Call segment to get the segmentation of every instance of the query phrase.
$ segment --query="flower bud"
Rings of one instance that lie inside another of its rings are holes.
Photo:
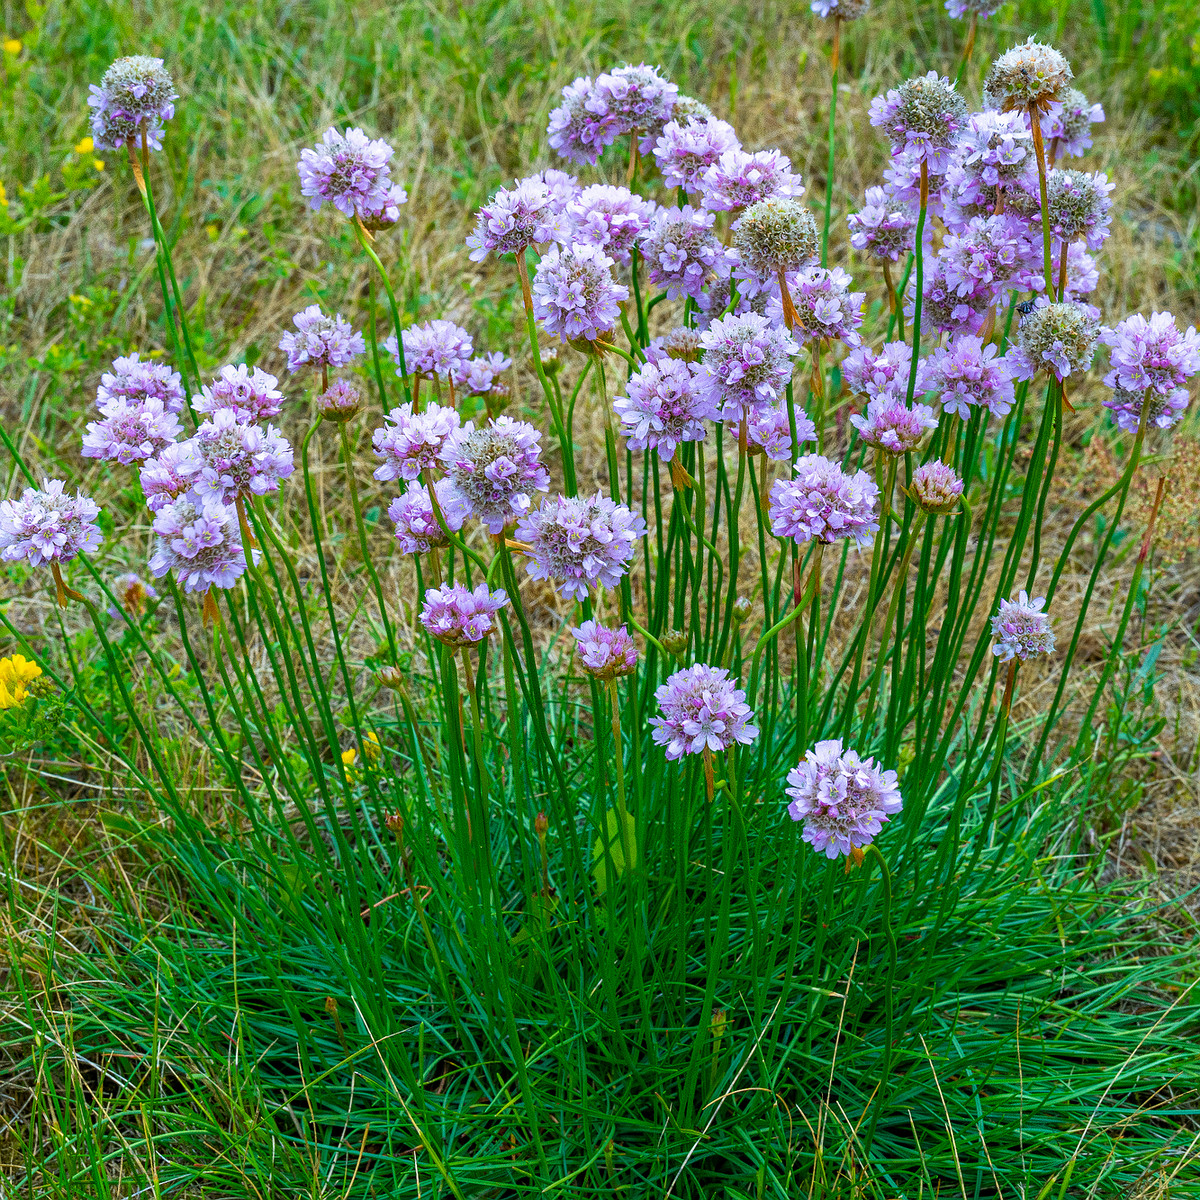
[[[540,839],[544,839],[548,833],[549,823],[547,815],[544,811],[539,811],[535,817],[534,826],[536,835]]]
[[[557,347],[552,347],[542,352],[541,359],[544,374],[548,377],[552,377],[558,374],[561,364],[559,360]]]
[[[745,621],[750,615],[752,611],[752,602],[748,597],[740,596],[735,601],[733,607],[733,620],[735,625],[739,625]]]
[[[376,679],[381,686],[396,691],[406,691],[406,675],[398,666],[388,665],[377,668],[375,672]]]
[[[947,514],[953,510],[961,498],[964,486],[963,481],[951,467],[939,460],[934,460],[917,468],[913,473],[911,486],[909,493],[916,504],[925,512],[931,514]]]
[[[336,423],[344,423],[353,418],[362,409],[362,396],[358,389],[343,379],[335,379],[326,391],[317,398],[317,409],[323,419]]]
[[[689,640],[686,630],[673,629],[664,634],[661,640],[663,647],[672,655],[677,658],[681,658],[687,651]]]
[[[402,816],[399,812],[393,812],[385,815],[385,823],[388,829],[399,837],[401,836],[404,828],[404,820]]]

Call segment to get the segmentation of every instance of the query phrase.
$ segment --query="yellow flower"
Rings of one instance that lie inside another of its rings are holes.
[[[91,153],[94,149],[94,142],[92,137],[88,136],[83,138],[74,148],[75,153],[81,155]]]
[[[41,668],[34,662],[29,661],[19,654],[8,658],[0,659],[0,710],[23,704],[27,696],[27,684],[42,674]]]
[[[105,164],[104,160],[97,159],[93,159],[92,164],[93,168],[98,172],[102,172],[105,168]]]
[[[23,47],[21,40],[10,38],[4,41],[3,45],[3,49],[5,53],[15,56],[21,54]]]
[[[9,203],[3,183],[0,181],[0,207],[7,208]]]
[[[348,767],[352,767],[357,757],[357,751],[354,747],[341,752],[341,759],[344,766]]]
[[[373,731],[368,733],[363,744],[364,755],[369,763],[374,764],[378,762],[381,754],[381,747],[376,734]]]

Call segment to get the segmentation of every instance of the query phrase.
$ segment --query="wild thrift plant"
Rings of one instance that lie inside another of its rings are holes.
[[[185,399],[180,374],[165,363],[144,360],[135,352],[115,359],[110,370],[103,373],[97,392],[96,403],[102,410],[106,404],[116,400],[124,400],[135,405],[144,400],[159,400],[167,412],[179,413],[184,409]]]
[[[938,420],[931,407],[918,403],[909,408],[901,397],[884,394],[871,400],[864,415],[851,415],[850,422],[857,430],[862,441],[892,455],[904,454],[917,449],[930,429],[938,428]]]
[[[451,482],[443,477],[433,484],[443,522],[437,520],[428,488],[418,483],[411,484],[402,494],[390,503],[387,514],[394,526],[397,545],[402,554],[424,553],[449,545],[449,539],[442,526],[455,534],[461,529],[468,514],[466,506],[455,492]]]
[[[424,411],[413,413],[411,405],[403,405],[384,416],[385,425],[375,430],[372,436],[374,452],[384,462],[374,470],[374,478],[384,482],[398,479],[417,480],[423,471],[441,468],[443,456],[450,450],[461,423],[456,411],[431,402]]]
[[[390,162],[394,154],[393,148],[381,139],[371,139],[359,128],[347,128],[343,135],[331,127],[325,133],[316,147],[303,150],[297,165],[301,183],[301,193],[315,210],[328,202],[345,216],[367,222],[396,220],[391,211],[407,201],[407,194],[390,178]]]
[[[750,153],[738,148],[726,151],[706,170],[701,180],[703,207],[710,211],[738,211],[773,197],[794,198],[801,196],[805,191],[799,174],[793,172],[790,159],[775,149]]]
[[[990,416],[1005,417],[1011,410],[1015,396],[1013,377],[1006,359],[998,356],[997,348],[992,342],[985,345],[978,336],[964,335],[951,340],[948,345],[936,348],[927,361],[921,388],[936,395],[946,413],[969,419],[973,408],[985,408]]]
[[[558,240],[565,232],[564,203],[543,180],[525,179],[516,182],[512,189],[501,189],[476,213],[476,229],[467,239],[471,261],[482,261],[490,255],[522,254],[529,246]]]
[[[569,631],[575,640],[579,664],[586,673],[602,683],[633,674],[636,669],[639,650],[624,625],[613,629],[589,620]]]
[[[660,208],[654,213],[649,228],[642,234],[640,248],[645,260],[650,283],[665,288],[668,299],[699,298],[702,289],[712,280],[728,278],[732,261],[713,233],[715,214],[702,212],[686,205],[682,208]]]
[[[766,318],[754,313],[714,320],[700,340],[704,354],[697,377],[697,391],[714,407],[719,407],[724,420],[737,420],[755,406],[773,405],[781,400],[793,370],[792,360],[800,352],[796,341],[786,330],[770,324]]]
[[[114,461],[126,465],[149,458],[174,441],[181,432],[180,420],[173,412],[165,411],[161,399],[148,399],[132,403],[122,399],[114,399],[101,407],[101,420],[89,422],[82,441],[82,456]]]
[[[153,523],[153,531],[158,537],[148,566],[155,578],[162,578],[170,572],[185,593],[205,593],[211,588],[228,590],[244,575],[247,567],[237,514],[232,507],[211,499],[201,504],[183,499],[159,509]]]
[[[315,303],[294,316],[293,321],[297,332],[284,332],[278,347],[288,356],[288,370],[297,371],[307,367],[315,369],[338,369],[350,364],[355,357],[365,353],[366,347],[362,334],[357,332],[338,314],[330,318]]]
[[[632,450],[654,449],[664,461],[672,459],[681,443],[702,440],[707,436],[708,423],[719,419],[719,407],[710,393],[702,394],[697,385],[695,366],[690,362],[664,354],[659,360],[648,362],[627,380],[625,396],[618,397],[612,405],[621,422],[621,432]]]
[[[447,585],[427,590],[419,620],[433,637],[448,647],[455,649],[477,645],[498,630],[497,613],[509,604],[507,594],[501,589],[490,592],[485,582],[471,590],[462,585]]]
[[[1076,302],[1038,304],[1021,322],[1015,344],[1006,357],[1015,379],[1030,380],[1041,370],[1045,370],[1061,381],[1073,373],[1083,373],[1090,367],[1099,334],[1099,324],[1082,305]]]
[[[894,206],[884,188],[877,185],[866,188],[863,207],[856,213],[850,213],[846,219],[851,234],[850,242],[855,249],[866,252],[880,261],[897,262],[903,254],[912,250],[915,236],[916,217],[907,206]]]
[[[576,244],[568,248],[553,247],[542,258],[532,285],[534,313],[547,333],[558,336],[564,341],[582,340],[593,342],[614,328],[620,316],[620,304],[628,297],[629,291],[625,285],[617,283],[612,273],[615,262],[596,246]]]
[[[0,500],[0,559],[6,562],[26,561],[31,567],[69,562],[82,553],[92,553],[104,540],[96,521],[101,509],[83,493],[69,494],[63,480],[44,480],[41,488],[27,487],[18,500]]]
[[[203,385],[199,394],[191,398],[191,408],[196,412],[211,416],[221,409],[230,412],[238,420],[255,423],[277,417],[282,413],[284,396],[277,386],[276,377],[258,369],[239,364],[224,366],[211,384]]]
[[[871,101],[870,123],[881,129],[891,142],[893,155],[908,151],[929,163],[929,170],[943,173],[956,144],[957,138],[967,123],[968,111],[965,102],[948,79],[931,70],[923,76],[917,76]]]
[[[160,150],[163,125],[175,115],[175,101],[180,99],[162,59],[139,55],[118,58],[106,71],[99,85],[91,85],[88,103],[92,110],[90,121],[95,148],[116,150],[126,146],[136,150],[144,136],[149,149]]]
[[[540,432],[527,423],[502,416],[477,429],[472,421],[454,431],[442,451],[442,461],[456,494],[472,516],[486,524],[489,534],[499,534],[507,524],[515,522],[528,511],[534,493],[548,491],[549,473],[540,461]]]
[[[772,531],[777,537],[791,539],[799,545],[812,540],[830,544],[847,537],[860,546],[870,545],[872,534],[878,530],[878,487],[863,469],[848,475],[839,465],[820,455],[808,454],[800,457],[795,464],[793,478],[778,480],[771,489],[769,514]]]
[[[745,702],[745,693],[736,687],[727,670],[698,663],[670,675],[654,694],[662,716],[650,718],[653,740],[659,745],[664,746],[667,760],[674,761],[688,755],[723,752],[736,745],[749,745],[759,734],[758,728],[748,723],[754,714]]]
[[[992,633],[997,639],[992,648],[994,655],[1004,662],[1014,658],[1023,661],[1039,655],[1051,653],[1055,647],[1055,637],[1047,615],[1042,611],[1045,605],[1044,597],[1031,600],[1023,589],[1015,600],[1001,600],[998,613],[991,620]]]
[[[450,320],[436,319],[419,326],[408,327],[402,333],[405,366],[408,374],[429,379],[453,377],[471,360],[474,348],[471,335]],[[401,374],[399,348],[394,334],[384,342],[384,346],[397,364],[396,374]]]
[[[741,148],[731,124],[714,117],[688,119],[681,123],[674,120],[667,123],[653,148],[653,154],[666,187],[679,188],[690,194],[701,193],[706,172],[726,153]]]

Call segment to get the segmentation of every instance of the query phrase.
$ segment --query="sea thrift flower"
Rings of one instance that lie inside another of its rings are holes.
[[[1002,5],[1003,0],[945,0],[945,7],[950,16],[958,20],[968,17],[987,19],[994,15]]]
[[[942,160],[932,160],[923,156],[915,145],[913,147],[894,151],[884,168],[884,189],[892,205],[909,207],[917,213],[920,204],[922,166],[926,169],[929,185],[927,201],[927,216],[940,218],[943,213],[941,190],[945,184],[945,178],[958,161],[960,151],[957,147]],[[931,232],[927,220],[925,237],[929,237]]]
[[[112,619],[142,618],[145,614],[148,603],[159,598],[159,594],[154,586],[135,573],[129,572],[117,576],[112,583],[112,591],[119,605],[106,605],[106,612]]]
[[[548,491],[550,474],[539,460],[541,433],[531,425],[502,416],[477,429],[471,421],[455,432],[443,451],[442,460],[459,496],[471,514],[486,524],[490,533],[499,535],[506,525],[523,516],[530,506],[532,493]]]
[[[501,589],[491,592],[485,583],[481,583],[472,591],[461,585],[445,585],[427,590],[420,620],[433,637],[454,649],[478,644],[485,638],[498,630],[496,615],[508,602],[507,593]]]
[[[443,453],[449,448],[460,426],[460,418],[455,410],[430,403],[423,412],[413,413],[409,403],[398,407],[384,415],[385,425],[375,430],[372,436],[373,451],[385,461],[374,471],[374,477],[382,482],[397,479],[416,480],[422,471],[440,467]]]
[[[878,530],[877,511],[878,488],[866,471],[860,470],[850,476],[837,464],[819,455],[809,454],[800,457],[795,464],[793,479],[780,479],[771,487],[769,513],[773,534],[781,538],[792,538],[798,545],[814,539],[829,545],[843,537],[852,538],[860,547],[872,541],[870,535]]]
[[[936,459],[917,468],[913,472],[909,494],[923,511],[930,514],[947,514],[953,510],[961,498],[965,484],[952,467]]]
[[[591,498],[559,496],[543,503],[537,510],[527,513],[517,525],[516,538],[529,544],[527,570],[532,578],[553,581],[560,595],[581,600],[587,599],[590,586],[615,587],[626,573],[635,551],[637,541],[645,534],[645,522],[641,516],[597,492]]]
[[[678,326],[659,338],[653,339],[647,348],[646,355],[648,362],[659,362],[664,357],[681,360],[692,363],[698,363],[702,353],[702,335],[700,331],[682,326]]]
[[[631,251],[639,236],[648,228],[655,204],[633,194],[628,188],[599,184],[582,189],[563,211],[570,225],[570,240],[573,245],[584,245],[598,248],[617,262],[628,264],[631,259]]]
[[[636,669],[638,654],[637,646],[624,625],[612,629],[589,620],[569,630],[576,641],[576,649],[581,664],[585,672],[600,681],[605,682],[633,673]]]
[[[705,353],[697,376],[697,392],[715,406],[721,406],[723,420],[737,420],[755,406],[776,404],[781,398],[792,375],[792,359],[800,352],[796,341],[786,329],[771,325],[767,318],[755,313],[715,319],[700,340]]]
[[[1091,364],[1100,326],[1083,305],[1076,302],[1046,303],[1043,299],[1035,309],[1021,321],[1017,334],[1016,345],[1010,349],[1007,357],[1014,379],[1030,380],[1043,368],[1051,372],[1061,381],[1073,372],[1085,372]]]
[[[895,205],[883,187],[873,186],[866,189],[863,208],[858,212],[847,215],[847,224],[851,234],[850,241],[853,248],[866,252],[879,261],[896,262],[901,256],[914,248],[915,240],[916,217],[907,206]]]
[[[747,296],[775,279],[779,271],[792,272],[802,269],[815,260],[819,251],[819,242],[815,219],[807,208],[798,200],[788,197],[770,197],[749,207],[735,224],[733,243],[740,255],[739,280],[744,277],[758,286],[743,290]]]
[[[482,261],[491,253],[520,255],[531,245],[557,240],[564,232],[563,205],[545,182],[532,178],[517,181],[511,189],[501,189],[477,212],[475,231],[465,239],[471,261]]]
[[[675,672],[654,693],[662,716],[650,718],[653,741],[665,747],[668,761],[676,760],[687,754],[698,754],[707,750],[716,753],[738,744],[750,744],[758,735],[758,729],[747,722],[753,713],[745,702],[745,693],[734,686],[727,670],[699,663]]]
[[[813,267],[788,277],[789,289],[798,318],[792,334],[803,344],[815,341],[841,341],[852,348],[862,341],[857,331],[863,322],[862,307],[866,294],[850,292],[852,278],[839,267],[828,269]],[[767,304],[767,318],[783,323],[782,301],[772,295]]]
[[[496,381],[497,376],[512,367],[512,360],[497,351],[487,355],[474,357],[459,367],[453,376],[455,385],[474,395],[482,395],[495,391],[499,386]]]
[[[621,431],[632,450],[655,449],[663,460],[671,460],[679,443],[703,440],[707,432],[706,421],[719,419],[719,409],[710,396],[699,392],[696,382],[697,369],[693,363],[664,353],[659,358],[649,361],[626,382],[626,395],[617,398],[612,404],[621,421]]]
[[[1182,416],[1188,407],[1189,395],[1187,388],[1178,388],[1164,395],[1154,392],[1148,394],[1144,391],[1132,392],[1116,386],[1110,397],[1103,401],[1103,405],[1114,413],[1114,419],[1119,428],[1134,434],[1139,428],[1143,404],[1149,403],[1147,415],[1148,424],[1162,429],[1171,428]]]
[[[127,145],[138,148],[144,131],[148,149],[161,149],[162,124],[174,116],[174,103],[179,97],[161,59],[138,55],[118,58],[106,71],[99,86],[91,84],[88,104],[93,110],[90,123],[95,149],[115,150]]]
[[[1074,75],[1065,57],[1052,47],[1039,43],[1030,37],[1027,41],[1002,54],[992,64],[984,84],[984,106],[1004,111],[1034,109],[1044,113],[1053,102],[1061,98]]]
[[[292,318],[298,332],[284,332],[278,347],[287,354],[289,370],[296,371],[305,367],[335,369],[348,365],[357,356],[366,352],[363,334],[356,332],[338,313],[333,317],[325,316],[319,305],[313,304]]]
[[[149,458],[174,441],[181,431],[178,418],[173,412],[165,411],[161,400],[147,399],[136,402],[115,399],[101,407],[101,420],[88,423],[82,442],[82,456],[117,461],[123,465]]]
[[[641,250],[645,260],[650,282],[654,285],[666,288],[668,299],[681,299],[687,296],[697,299],[706,283],[713,278],[726,279],[730,273],[730,258],[713,233],[715,214],[699,211],[687,205],[682,208],[659,208],[654,214],[650,226],[641,236]]]
[[[911,348],[902,342],[892,342],[884,345],[878,354],[865,345],[855,348],[841,363],[842,378],[853,393],[870,397],[905,396],[911,364]]]
[[[1015,658],[1023,661],[1040,654],[1049,654],[1055,647],[1055,638],[1047,615],[1041,611],[1045,604],[1044,598],[1031,599],[1023,589],[1016,600],[1001,600],[997,615],[991,619],[992,634],[998,639],[991,649],[1002,662]]]
[[[192,397],[191,406],[196,412],[210,415],[219,410],[230,410],[238,419],[256,422],[278,416],[282,411],[283,394],[276,386],[276,377],[257,368],[250,369],[243,364],[224,366],[211,384],[202,386],[200,395]]]
[[[1090,174],[1071,170],[1056,169],[1048,172],[1047,185],[1048,218],[1052,235],[1069,243],[1079,238],[1084,238],[1089,249],[1099,250],[1110,233],[1111,215],[1110,193],[1116,188],[1103,173]]]
[[[567,206],[577,199],[581,190],[577,177],[557,168],[547,168],[520,182],[543,183],[549,192],[551,206],[559,213],[565,212]]]
[[[1023,116],[1018,113],[1003,113],[991,110],[971,114],[959,140],[961,150],[960,165],[981,188],[992,189],[1009,185],[1027,178],[1036,171],[1036,161],[1030,132]]]
[[[860,438],[865,442],[894,456],[917,449],[928,430],[937,428],[938,420],[930,406],[917,403],[910,409],[900,396],[887,394],[870,400],[865,415],[852,415],[849,422],[858,429]]]
[[[382,139],[370,139],[360,128],[347,128],[343,135],[330,127],[316,147],[303,150],[297,165],[301,183],[301,194],[308,198],[312,209],[319,210],[323,203],[329,202],[346,217],[368,219],[385,216],[387,209],[407,200],[406,193],[392,184],[389,164],[395,150]]]
[[[732,211],[746,208],[770,197],[799,197],[805,192],[800,175],[793,172],[790,159],[775,149],[748,153],[739,148],[724,152],[705,172],[701,180],[703,208],[710,211]]]
[[[0,559],[6,562],[27,561],[33,568],[48,563],[68,563],[80,553],[90,553],[99,547],[104,539],[94,519],[101,513],[98,505],[83,493],[67,494],[63,481],[46,479],[41,489],[27,487],[20,498],[0,501]]]
[[[202,502],[215,501],[232,505],[236,499],[278,491],[281,480],[291,475],[294,469],[293,451],[289,443],[274,426],[261,427],[237,416],[229,409],[219,409],[199,427],[192,441],[202,465],[200,471],[192,478],[192,489]]]
[[[595,85],[590,77],[580,77],[562,89],[563,104],[551,111],[547,131],[549,144],[560,156],[579,164],[594,164],[606,147],[616,140],[618,133],[616,120],[603,111],[603,104],[597,102]]]
[[[1104,404],[1116,412],[1121,428],[1136,429],[1144,391],[1152,390],[1150,417],[1159,428],[1169,428],[1186,408],[1188,380],[1200,372],[1200,338],[1194,326],[1180,332],[1173,314],[1154,312],[1148,320],[1139,314],[1128,317],[1111,329],[1102,329],[1098,340],[1111,347],[1110,368],[1103,382],[1115,390],[1114,398]]]
[[[144,461],[140,471],[140,483],[148,507],[152,512],[156,512],[188,493],[202,464],[193,438],[185,442],[168,445],[155,457]]]
[[[952,334],[967,333],[978,333],[984,325],[988,311],[993,307],[994,300],[989,289],[969,290],[966,295],[960,296],[956,285],[947,280],[947,273],[953,265],[945,258],[939,256],[926,266],[922,307],[922,327],[925,331],[932,327]],[[910,322],[915,319],[915,280],[912,280],[904,300],[905,312]]]
[[[470,359],[473,352],[473,342],[470,333],[448,320],[436,319],[417,326],[412,326],[402,331],[405,366],[409,375],[431,379],[436,376],[442,378],[453,377]],[[396,338],[393,334],[383,344],[397,364],[397,375],[401,374],[400,361]]]
[[[986,309],[1014,278],[1023,266],[1023,231],[1019,222],[1007,214],[972,218],[961,232],[947,235],[939,252],[942,276],[948,290],[975,310]]]
[[[967,123],[968,111],[965,102],[948,79],[931,70],[925,76],[917,76],[872,101],[870,108],[870,124],[882,129],[892,143],[893,154],[908,150],[930,163],[931,169],[943,174],[959,134]]]
[[[1040,119],[1043,136],[1051,158],[1081,156],[1093,143],[1090,128],[1090,124],[1103,122],[1106,118],[1101,104],[1091,104],[1083,93],[1072,87],[1066,87],[1058,100],[1052,103]]]
[[[672,116],[672,111],[678,91],[677,85],[661,76],[658,67],[641,64],[637,66],[623,65],[598,76],[587,104],[593,111],[604,116],[607,122],[607,130],[617,136],[627,133],[645,134],[652,129],[660,129]],[[650,146],[643,146],[647,153]]]
[[[762,452],[771,461],[782,461],[790,458],[792,447],[791,427],[788,413],[784,407],[760,407],[751,408],[747,423],[747,442],[750,453]],[[814,422],[802,411],[795,411],[797,441],[801,443],[818,440]]]
[[[840,739],[819,741],[788,775],[786,793],[792,799],[787,811],[792,820],[805,822],[801,838],[829,859],[850,855],[852,851],[870,845],[885,823],[903,807],[895,770],[879,770],[873,758],[861,759],[855,751],[845,749]]]
[[[857,19],[866,14],[870,7],[870,0],[812,0],[810,8],[813,13],[823,18],[837,18],[843,20],[852,20]]]
[[[729,123],[714,117],[705,119],[673,120],[665,125],[655,144],[653,152],[665,185],[671,188],[681,188],[690,193],[700,193],[705,172],[727,152],[741,147],[733,127]]]
[[[189,500],[182,500],[164,507],[156,516],[153,528],[158,537],[149,565],[154,578],[161,578],[172,571],[185,592],[205,592],[211,587],[226,589],[233,587],[247,569],[237,515],[234,508],[212,501],[199,506]]]
[[[183,410],[185,400],[180,374],[164,363],[140,360],[137,352],[127,356],[115,358],[110,371],[102,375],[97,394],[97,406],[102,409],[107,402],[117,399],[139,402],[145,399],[159,399],[166,411],[177,413]]]
[[[1008,414],[1014,401],[1013,378],[1006,358],[998,357],[997,347],[991,343],[984,345],[979,337],[964,335],[935,350],[926,362],[921,384],[923,390],[936,392],[945,412],[969,419],[973,406],[986,407],[990,416],[1002,417]]]
[[[418,482],[409,487],[389,505],[388,516],[394,524],[396,540],[402,554],[426,553],[432,549],[448,545],[449,541],[436,518],[427,488]],[[442,478],[435,483],[434,488],[446,527],[453,533],[460,530],[468,514],[465,506],[455,492],[450,480]]]
[[[316,406],[319,413],[324,420],[339,424],[349,421],[361,410],[363,399],[360,390],[344,379],[335,379],[324,393],[317,397]]]
[[[564,342],[579,339],[594,341],[614,328],[620,316],[620,303],[629,297],[629,288],[615,281],[611,271],[615,262],[596,246],[575,244],[570,249],[553,247],[540,260],[532,286],[534,314],[548,333],[558,335]]]

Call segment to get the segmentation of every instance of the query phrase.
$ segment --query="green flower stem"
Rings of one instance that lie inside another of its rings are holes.
[[[379,351],[376,330],[375,279],[373,273],[368,273],[367,339],[371,351],[372,365],[378,391],[379,404],[384,414],[390,410]]]
[[[394,334],[397,341],[397,356],[405,403],[414,404],[409,380],[402,337],[403,328],[398,307],[390,280],[382,262],[372,246],[370,237],[356,216],[352,222],[359,243],[378,271],[387,296]],[[385,392],[380,398],[385,412],[389,411]]]
[[[790,624],[800,618],[813,599],[820,579],[820,565],[824,544],[819,542],[815,548],[807,584],[799,601],[787,615],[762,634],[756,644],[751,663],[748,691],[748,703],[752,710],[756,702],[759,680],[760,662],[763,651],[772,640]]]
[[[894,985],[898,955],[897,941],[892,924],[893,885],[890,871],[886,860],[873,842],[864,848],[864,852],[878,861],[881,870],[882,906],[882,922],[888,942],[888,966],[883,988],[885,1015],[884,1047],[879,1087],[876,1092],[871,1121],[863,1145],[863,1153],[869,1155],[879,1117],[890,1088],[893,1045],[893,1005]]]
[[[632,876],[635,867],[637,839],[634,830],[630,829],[631,818],[627,806],[619,693],[616,678],[606,681],[611,710],[611,726],[614,743],[614,764],[617,786],[617,803],[626,872]]]
[[[923,282],[923,239],[928,203],[929,181],[928,161],[922,157],[920,171],[919,212],[915,235],[914,253],[916,274],[912,334],[912,349],[906,395],[906,402],[911,409],[913,401],[920,355],[922,322]]]
[[[1053,293],[1053,272],[1049,220],[1046,159],[1044,143],[1040,123],[1040,114],[1036,105],[1031,105],[1028,110],[1039,176],[1039,188],[1043,237],[1044,279],[1045,294],[1050,297]]]
[[[835,127],[838,85],[841,20],[835,13],[831,53],[831,90],[827,142],[827,170],[821,252],[821,265],[824,269],[827,265],[829,232],[831,220],[831,209],[835,172]]]
[[[968,879],[974,870],[986,842],[997,810],[1001,776],[1004,762],[1010,713],[1018,667],[1020,660],[1014,656],[1009,662],[997,727],[993,764],[988,781],[989,799],[987,809],[980,827],[976,833],[976,844],[964,875]],[[952,853],[956,858],[956,850],[952,847]]]

